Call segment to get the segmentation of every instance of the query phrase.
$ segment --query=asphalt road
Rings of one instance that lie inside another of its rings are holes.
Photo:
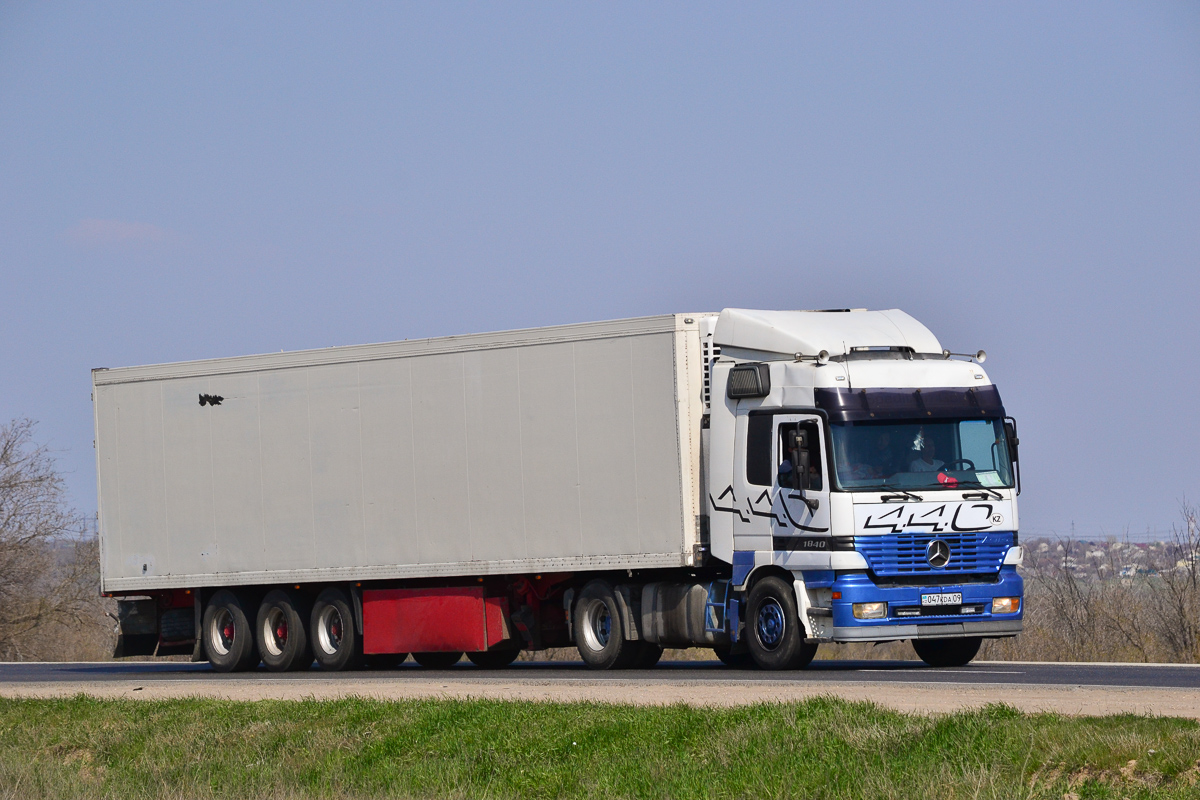
[[[153,682],[196,681],[212,682],[321,680],[335,682],[352,681],[361,684],[402,679],[427,680],[440,677],[481,684],[529,681],[536,683],[630,681],[664,684],[707,682],[842,682],[953,683],[957,684],[1180,689],[1200,689],[1200,665],[1082,664],[980,662],[957,668],[932,669],[917,661],[816,661],[805,670],[793,672],[767,672],[727,668],[718,662],[662,662],[653,670],[597,672],[573,662],[518,662],[503,670],[481,670],[465,661],[446,671],[424,670],[410,661],[398,669],[329,673],[316,671],[277,674],[261,669],[246,673],[222,674],[212,671],[206,663],[154,662],[42,663],[0,663],[0,686],[16,688],[23,684],[96,683],[123,681]]]

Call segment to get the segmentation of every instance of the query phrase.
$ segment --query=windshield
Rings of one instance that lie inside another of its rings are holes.
[[[948,420],[923,421],[845,422],[831,424],[836,475],[841,489],[863,491],[882,488],[937,489],[963,487],[1009,488],[1013,486],[1013,472],[1002,419]]]

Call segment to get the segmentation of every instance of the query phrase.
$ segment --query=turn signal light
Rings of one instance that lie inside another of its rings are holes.
[[[886,617],[887,611],[887,606],[886,602],[871,602],[869,603],[857,603],[853,604],[853,614],[856,619],[878,619]]]
[[[992,614],[1006,614],[1017,613],[1020,609],[1021,597],[999,597],[992,600]]]

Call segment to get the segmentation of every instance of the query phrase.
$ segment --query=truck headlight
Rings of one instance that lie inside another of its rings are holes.
[[[992,614],[1010,614],[1020,611],[1021,597],[999,597],[992,600]]]
[[[878,619],[886,617],[887,613],[887,602],[870,602],[868,603],[854,603],[852,607],[854,617],[858,619]]]

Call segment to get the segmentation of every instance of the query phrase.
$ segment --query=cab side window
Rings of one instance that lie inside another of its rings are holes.
[[[801,489],[819,491],[823,490],[823,474],[818,425],[814,422],[779,424],[777,440],[777,474],[780,487],[794,490]]]
[[[769,415],[754,415],[747,418],[746,459],[746,479],[748,483],[761,486],[772,486],[772,454],[771,450],[772,438],[773,417]]]

